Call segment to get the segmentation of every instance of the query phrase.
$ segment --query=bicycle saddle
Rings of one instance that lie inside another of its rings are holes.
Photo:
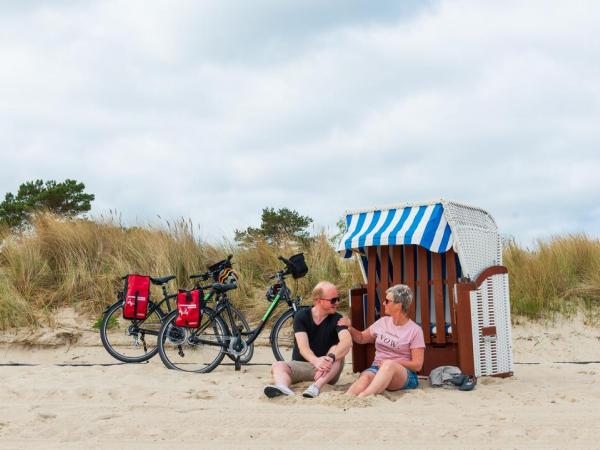
[[[177,277],[173,275],[169,275],[169,276],[153,278],[154,277],[150,277],[151,282],[156,285],[162,285],[176,278]]]
[[[237,288],[237,284],[229,283],[231,284],[213,283],[212,288],[215,292],[220,293],[224,293],[230,290],[235,289]]]

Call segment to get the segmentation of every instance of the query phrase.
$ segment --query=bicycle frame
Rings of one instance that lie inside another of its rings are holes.
[[[203,327],[199,328],[192,333],[194,335],[204,330],[211,324],[214,317],[222,315],[223,311],[226,311],[229,324],[232,324],[231,337],[237,339],[243,336],[250,336],[244,341],[246,345],[251,345],[263,331],[267,322],[280,301],[284,301],[297,312],[299,305],[299,300],[290,298],[288,289],[285,283],[285,279],[281,273],[277,273],[277,278],[282,287],[271,303],[257,327],[248,332],[242,332],[234,326],[235,322],[228,297],[225,293],[221,294],[217,297],[217,305],[215,311],[209,314],[210,319]],[[226,349],[230,346],[228,342],[217,342],[204,340],[200,338],[197,340],[205,345],[220,346]],[[206,294],[205,301],[211,298],[212,294]],[[280,295],[283,291],[284,295]]]

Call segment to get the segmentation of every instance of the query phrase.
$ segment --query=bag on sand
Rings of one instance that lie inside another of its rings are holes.
[[[463,374],[459,368],[454,366],[441,366],[431,370],[429,377],[430,384],[434,387],[446,387],[457,388],[462,391],[469,391],[473,390],[477,382],[476,377],[473,377]]]
[[[141,320],[146,319],[150,294],[150,277],[136,274],[131,274],[124,277],[125,281],[124,288],[124,294],[123,317],[126,319],[136,319]]]
[[[201,310],[203,299],[201,291],[198,289],[194,289],[189,291],[180,289],[178,293],[177,300],[178,315],[175,322],[177,327],[194,328],[199,327],[201,319]]]

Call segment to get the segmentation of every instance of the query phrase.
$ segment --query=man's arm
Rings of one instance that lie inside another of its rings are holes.
[[[306,332],[296,332],[295,336],[299,351],[303,358],[317,368],[326,371],[330,369],[332,364],[331,359],[326,356],[317,357],[311,349],[309,343],[308,336]]]
[[[338,326],[347,326],[350,334],[353,341],[359,344],[364,344],[371,343],[375,342],[375,336],[371,334],[368,327],[366,330],[360,331],[352,327],[351,323],[349,318],[341,318],[338,322]]]
[[[331,353],[335,355],[336,360],[343,358],[347,355],[352,347],[352,338],[350,333],[348,329],[343,329],[338,332],[339,343],[331,347],[328,353],[329,354]]]

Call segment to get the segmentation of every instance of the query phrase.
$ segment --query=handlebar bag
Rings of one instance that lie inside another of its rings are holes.
[[[305,262],[304,256],[303,252],[290,257],[289,260],[291,264],[290,271],[294,279],[296,279],[304,277],[308,271],[308,268]]]
[[[177,296],[177,302],[178,314],[175,322],[177,327],[194,328],[199,327],[201,320],[201,309],[203,301],[202,292],[198,289],[194,289],[189,291],[180,289]]]
[[[130,274],[125,277],[124,292],[123,319],[146,319],[147,315],[149,298],[150,298],[150,277],[136,274]]]

